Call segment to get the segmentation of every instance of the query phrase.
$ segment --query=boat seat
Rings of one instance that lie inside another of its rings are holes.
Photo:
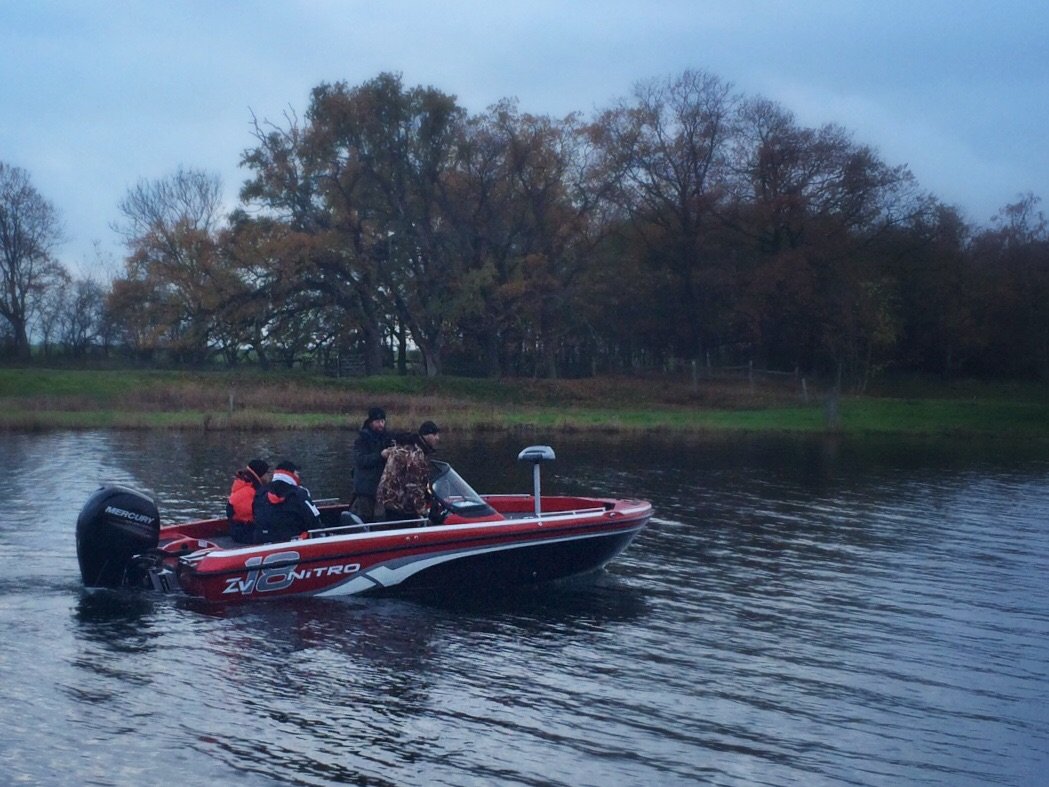
[[[213,549],[218,548],[218,544],[212,541],[190,537],[179,534],[175,534],[172,538],[166,540],[158,544],[158,549],[164,553],[176,555],[182,555],[204,549]]]
[[[353,512],[347,510],[340,513],[339,524],[340,532],[346,533],[365,532],[369,532],[371,527]]]

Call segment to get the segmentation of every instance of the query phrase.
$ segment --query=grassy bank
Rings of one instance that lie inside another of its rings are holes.
[[[1049,389],[1039,385],[957,383],[950,385],[912,380],[885,385],[867,396],[842,396],[832,418],[824,392],[800,390],[796,381],[752,384],[745,381],[721,381],[621,378],[561,381],[399,377],[387,376],[358,379],[339,379],[290,373],[230,372],[196,373],[134,370],[90,371],[33,369],[0,369],[0,429],[31,430],[92,428],[269,429],[357,428],[367,407],[377,403],[388,409],[392,428],[407,429],[430,417],[450,428],[499,430],[503,429],[580,430],[764,431],[981,435],[1049,439]]]

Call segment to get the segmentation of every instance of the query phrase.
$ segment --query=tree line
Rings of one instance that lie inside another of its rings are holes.
[[[60,235],[55,211],[18,168],[0,163],[0,332],[10,355],[29,357],[31,332],[44,355],[112,355],[144,363],[297,365],[355,360],[368,375],[388,369],[495,376],[570,376],[743,363],[812,375],[835,375],[859,386],[886,369],[938,374],[1048,378],[1049,363],[1049,232],[1036,195],[1022,195],[984,227],[968,224],[957,210],[921,189],[907,167],[890,165],[841,126],[803,127],[788,109],[763,98],[743,96],[714,74],[690,71],[639,84],[631,95],[585,118],[532,115],[510,99],[471,115],[450,95],[385,72],[362,84],[326,83],[314,87],[304,116],[290,110],[277,122],[256,118],[240,164],[246,172],[237,209],[226,212],[218,175],[187,168],[131,188],[118,206],[114,226],[127,245],[123,268],[110,282],[75,281],[53,258]]]

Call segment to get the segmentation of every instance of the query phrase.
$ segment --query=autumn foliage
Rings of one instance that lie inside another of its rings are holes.
[[[290,111],[277,122],[257,119],[241,164],[246,174],[239,207],[227,216],[215,178],[192,170],[134,188],[119,208],[128,251],[124,272],[110,284],[104,313],[116,331],[111,346],[143,361],[339,365],[350,359],[366,374],[391,369],[492,376],[575,377],[640,370],[707,369],[737,365],[823,376],[861,387],[885,369],[951,374],[1049,378],[1049,232],[1034,195],[1022,196],[985,227],[969,226],[956,210],[922,190],[906,167],[890,165],[840,127],[805,128],[784,106],[740,94],[715,75],[690,70],[676,77],[640,83],[630,96],[585,118],[577,113],[561,119],[529,114],[509,100],[472,115],[447,94],[385,73],[363,84],[327,83],[314,88],[303,117]]]

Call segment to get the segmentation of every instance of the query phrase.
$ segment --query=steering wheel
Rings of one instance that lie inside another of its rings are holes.
[[[439,498],[433,496],[428,515],[429,520],[434,524],[443,524],[446,518],[451,511],[447,505]]]

